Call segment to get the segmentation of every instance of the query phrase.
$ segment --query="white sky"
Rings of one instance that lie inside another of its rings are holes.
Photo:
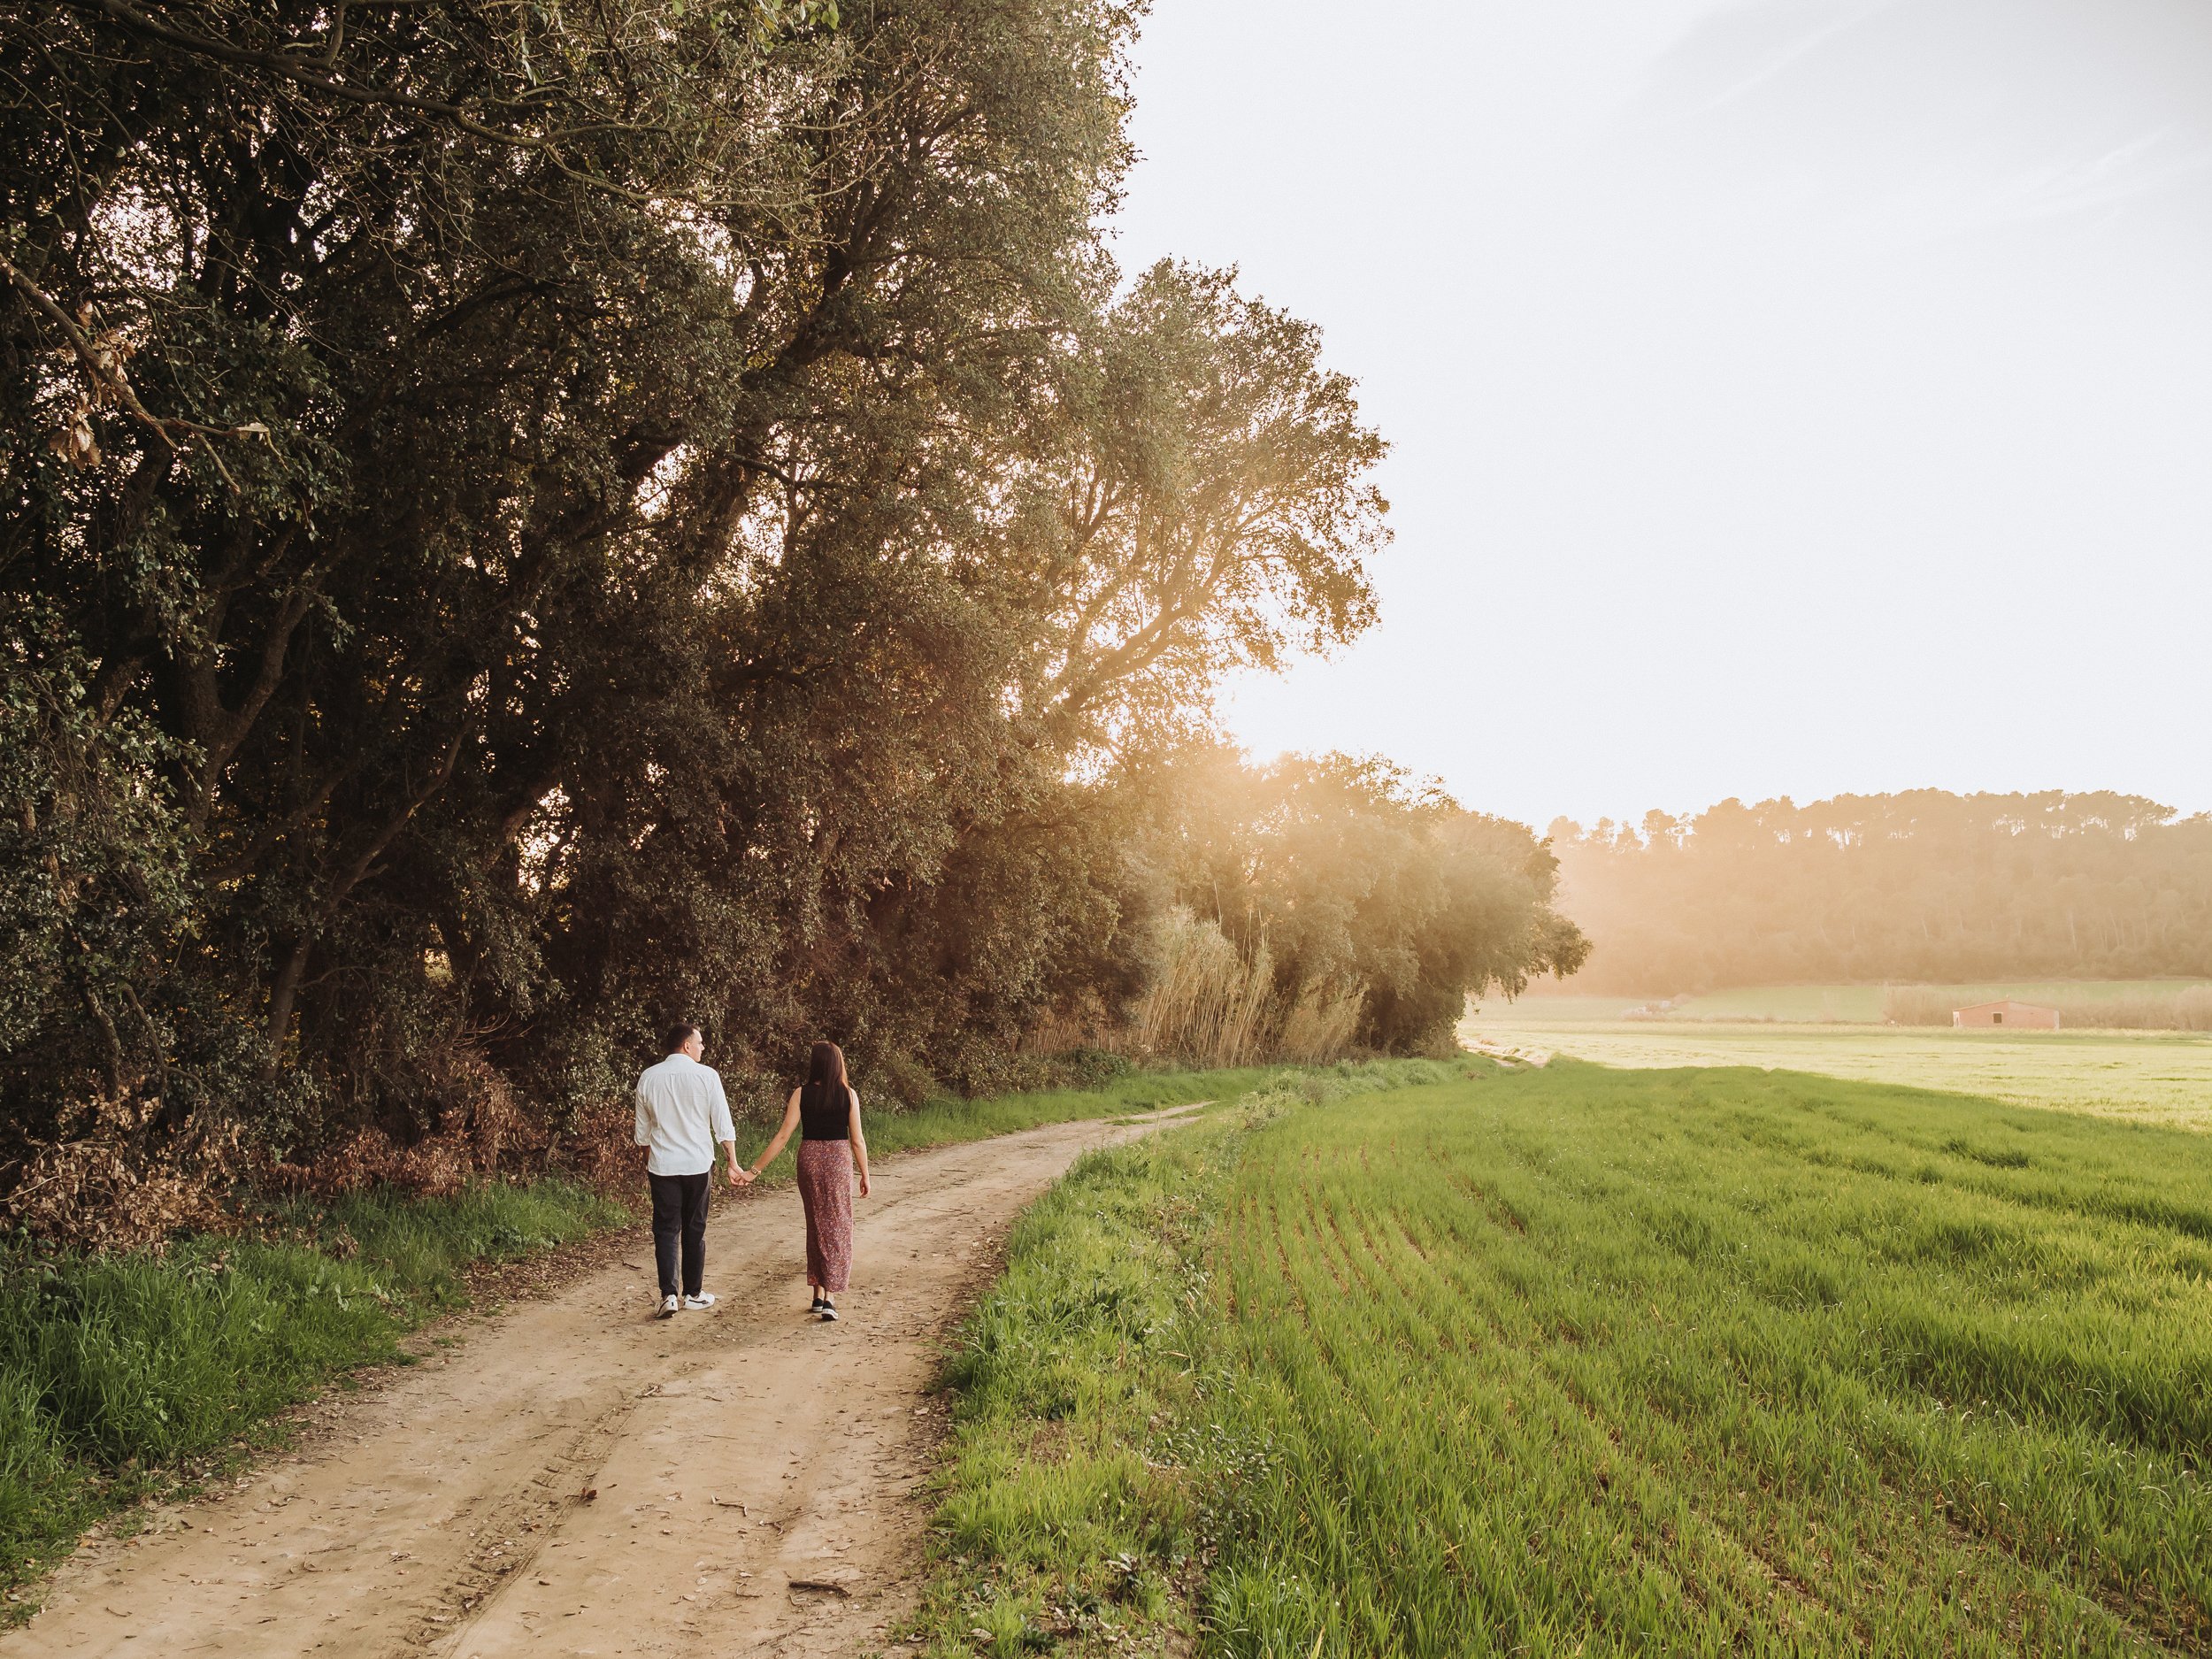
[[[1156,0],[1138,52],[1135,172],[1118,244],[1130,270],[1164,254],[1241,266],[1246,288],[1316,321],[1394,451],[1380,475],[1398,541],[1379,567],[1384,619],[1353,651],[1235,691],[1230,725],[1263,757],[1288,748],[1378,751],[1443,780],[1466,803],[1534,822],[1699,808],[1717,799],[1908,788],[2124,788],[2192,810],[2212,809],[2212,4],[2179,0],[1420,0],[1366,8],[1310,0]]]

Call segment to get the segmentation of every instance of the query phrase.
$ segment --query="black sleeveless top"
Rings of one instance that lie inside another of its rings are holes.
[[[801,1122],[803,1141],[842,1141],[849,1139],[850,1095],[845,1087],[834,1085],[807,1084],[801,1089]]]

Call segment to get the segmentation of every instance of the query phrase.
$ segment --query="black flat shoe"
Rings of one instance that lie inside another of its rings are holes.
[[[840,1317],[838,1310],[833,1302],[825,1300],[820,1305],[819,1317],[823,1322],[833,1322],[838,1320]]]
[[[826,1304],[822,1297],[818,1294],[810,1302],[810,1313],[819,1313]]]

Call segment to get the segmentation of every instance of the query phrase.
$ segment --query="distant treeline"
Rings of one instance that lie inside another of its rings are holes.
[[[1786,983],[1909,981],[1936,984],[2052,978],[2154,979],[2212,977],[2212,817],[2188,818],[2146,798],[2112,794],[1957,795],[1925,790],[1796,804],[1786,797],[1749,806],[1732,798],[1689,819],[1651,811],[1638,826],[1602,820],[1588,830],[1562,818],[1548,832],[1562,872],[1563,907],[1590,934],[1594,948],[1576,988],[1638,995]]]

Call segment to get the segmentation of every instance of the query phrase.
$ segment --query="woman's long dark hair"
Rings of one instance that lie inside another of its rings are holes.
[[[849,1087],[845,1059],[841,1048],[835,1043],[825,1041],[816,1042],[811,1048],[807,1083],[809,1087],[821,1086],[826,1090],[832,1087]]]

